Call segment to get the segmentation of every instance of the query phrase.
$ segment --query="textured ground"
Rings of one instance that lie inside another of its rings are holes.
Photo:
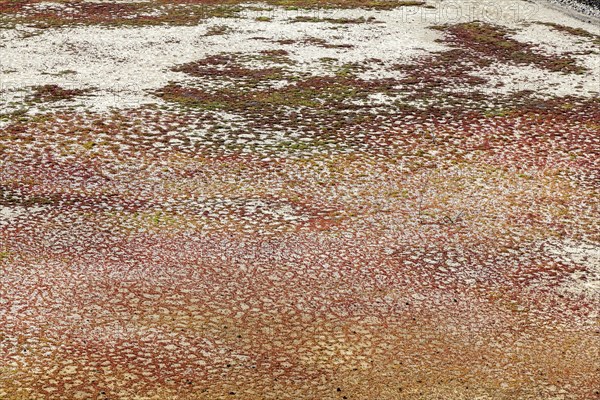
[[[580,13],[583,18],[589,17],[591,16],[597,18],[600,16],[600,2],[596,0],[549,0],[549,2],[562,6],[568,9],[574,10],[579,13]]]
[[[50,2],[0,0],[0,399],[374,399],[600,399],[600,29],[531,1],[439,2],[272,0],[259,4],[194,0],[130,2],[72,1]]]

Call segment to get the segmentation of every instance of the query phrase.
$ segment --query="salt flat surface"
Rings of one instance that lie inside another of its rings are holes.
[[[578,271],[572,274],[569,280],[562,285],[561,289],[567,292],[592,296],[600,296],[600,247],[592,243],[580,243],[572,241],[567,241],[563,242],[558,242],[550,243],[549,250],[550,254],[564,262],[585,267],[585,271]]]
[[[93,2],[2,3],[20,14],[13,20],[0,13],[0,362],[0,399],[110,399],[197,400],[230,399],[332,400],[463,399],[577,400],[597,397],[600,377],[597,373],[600,291],[599,209],[600,105],[598,98],[598,25],[535,1],[429,1],[429,7],[403,7],[390,11],[361,10],[356,0],[342,0],[355,9],[288,10],[257,3],[244,5],[237,17],[201,19],[195,2]]]
[[[374,18],[376,23],[337,25],[318,22],[291,23],[290,19],[303,13],[277,8],[267,14],[273,17],[270,22],[257,23],[252,12],[241,18],[211,19],[197,26],[165,26],[130,28],[107,28],[92,26],[51,29],[36,31],[31,29],[0,31],[0,90],[2,103],[6,106],[23,101],[32,86],[54,84],[69,88],[86,88],[94,91],[66,105],[96,110],[162,103],[149,93],[171,82],[183,81],[183,74],[169,70],[174,66],[223,52],[249,53],[278,48],[274,40],[317,38],[332,44],[352,44],[354,48],[343,50],[296,44],[286,45],[297,64],[290,68],[298,72],[323,73],[321,58],[336,56],[340,64],[378,59],[387,64],[407,62],[430,53],[448,48],[437,41],[442,34],[429,28],[435,25],[486,19],[493,23],[520,30],[513,38],[538,45],[549,52],[558,53],[576,50],[589,50],[590,45],[577,44],[578,38],[553,31],[548,27],[534,24],[534,22],[552,22],[560,18],[562,24],[599,33],[598,26],[563,15],[559,11],[543,5],[519,1],[476,4],[466,1],[430,2],[438,9],[427,9],[419,7],[404,7],[389,11],[363,10],[319,10],[320,18]],[[599,90],[600,78],[597,73],[600,61],[597,53],[577,56],[591,71],[585,74],[566,77],[562,73],[545,71],[535,67],[519,68],[504,65],[480,71],[480,75],[491,79],[488,90],[493,91],[497,81],[505,84],[498,92],[510,92],[527,89],[543,95],[567,95],[596,96]],[[216,25],[226,26],[233,31],[227,35],[206,36],[208,29]],[[36,7],[61,8],[61,3],[38,3]]]

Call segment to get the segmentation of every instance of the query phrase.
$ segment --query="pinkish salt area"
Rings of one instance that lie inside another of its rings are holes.
[[[270,0],[258,3],[210,0],[90,1],[0,1],[0,399],[114,400],[287,399],[469,399],[600,400],[600,21],[543,1]]]

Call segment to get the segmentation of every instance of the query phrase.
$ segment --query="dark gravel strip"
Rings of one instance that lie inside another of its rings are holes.
[[[570,8],[574,10],[593,17],[600,18],[600,0],[548,0],[549,2],[564,6]]]

